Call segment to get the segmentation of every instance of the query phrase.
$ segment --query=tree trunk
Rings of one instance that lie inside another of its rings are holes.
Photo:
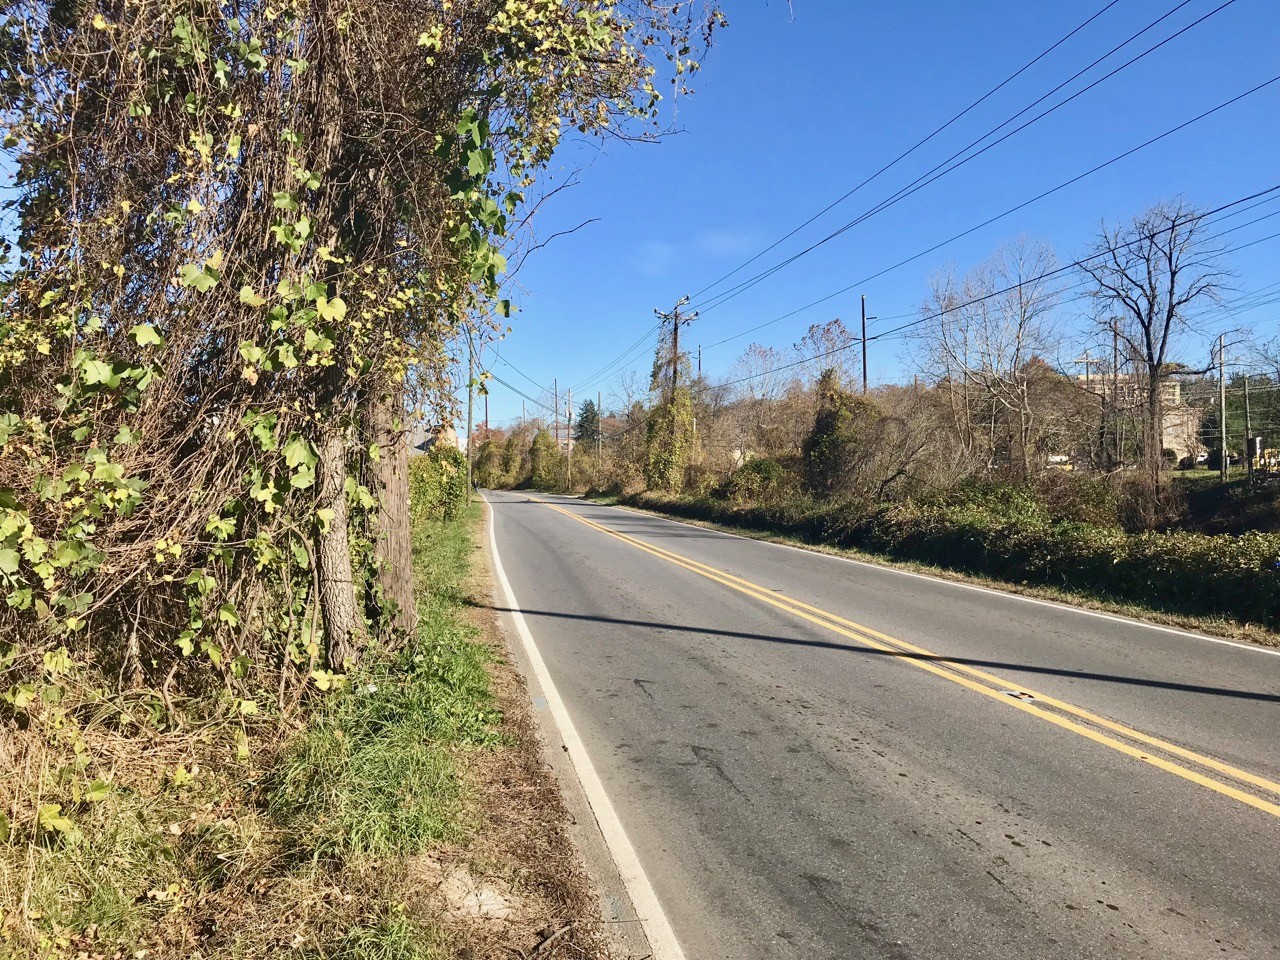
[[[343,670],[355,665],[359,658],[359,618],[354,589],[348,526],[348,510],[345,483],[347,475],[346,446],[344,429],[327,424],[323,429],[319,449],[319,486],[318,509],[330,511],[328,522],[317,527],[316,550],[321,609],[325,631],[327,660],[330,669]]]
[[[379,452],[378,460],[370,464],[370,488],[379,503],[376,537],[376,553],[379,561],[378,580],[389,625],[395,630],[411,633],[417,626],[414,596],[407,441],[403,424],[403,406],[397,391],[388,399],[374,399],[370,402],[367,421],[369,433]]]
[[[1163,461],[1163,398],[1159,373],[1152,373],[1149,378],[1148,389],[1148,411],[1146,464],[1154,492],[1160,489]]]

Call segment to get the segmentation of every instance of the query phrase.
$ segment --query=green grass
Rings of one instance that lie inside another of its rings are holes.
[[[0,756],[16,758],[11,774],[26,777],[16,794],[27,807],[56,800],[76,825],[74,837],[47,831],[33,837],[22,821],[0,844],[0,958],[112,956],[186,957],[197,938],[208,958],[280,956],[281,960],[422,960],[449,955],[445,930],[396,906],[420,892],[407,888],[405,858],[447,842],[464,841],[476,828],[463,774],[467,754],[500,742],[488,670],[491,655],[463,618],[480,508],[474,505],[448,521],[420,519],[414,530],[414,563],[420,627],[401,650],[371,655],[345,691],[312,694],[298,730],[267,721],[246,727],[239,718],[140,738],[110,726],[88,725],[95,744],[117,763],[106,796],[72,801],[64,784],[77,773],[70,743],[0,725]],[[69,709],[98,707],[93,690],[61,702]],[[172,774],[180,763],[195,779],[176,785]]]
[[[338,944],[329,956],[333,960],[433,960],[444,955],[434,949],[432,932],[406,917],[402,912],[392,910],[375,922],[352,930]]]
[[[454,520],[421,522],[415,531],[414,554],[420,628],[410,645],[393,658],[372,661],[349,678],[350,690],[323,701],[278,766],[268,802],[273,815],[288,825],[298,851],[314,858],[377,858],[418,853],[439,842],[461,840],[467,833],[456,751],[495,743],[496,717],[486,665],[490,657],[458,615],[466,598],[463,586],[473,550],[471,530],[479,508],[473,505]]]

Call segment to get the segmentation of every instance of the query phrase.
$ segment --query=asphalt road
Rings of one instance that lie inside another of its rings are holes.
[[[1274,654],[716,533],[628,511],[540,495],[490,493],[497,550],[536,645],[687,958],[965,958],[1280,958],[1280,658]]]

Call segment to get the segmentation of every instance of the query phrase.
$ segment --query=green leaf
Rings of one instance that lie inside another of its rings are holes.
[[[15,574],[19,568],[21,558],[19,552],[15,549],[5,548],[0,550],[0,573],[9,574]]]
[[[86,359],[81,366],[81,374],[86,384],[94,385],[103,384],[113,387],[119,384],[119,377],[115,375],[111,364],[99,359]]]
[[[330,300],[322,297],[316,301],[317,312],[322,319],[332,322],[339,322],[346,316],[347,306],[339,296]]]
[[[255,307],[260,307],[267,303],[265,299],[258,295],[250,285],[246,284],[240,288],[239,295],[239,299],[240,303]]]
[[[106,782],[100,779],[96,779],[89,784],[84,793],[84,799],[90,802],[96,803],[105,799],[111,791],[110,785]]]
[[[336,517],[335,512],[329,508],[321,508],[316,511],[317,519],[322,533],[327,533],[330,525]]]
[[[304,465],[308,467],[314,467],[318,462],[318,456],[310,442],[296,434],[292,434],[287,441],[282,449],[283,456],[288,466],[294,468]]]
[[[155,346],[162,347],[165,342],[164,337],[152,326],[148,324],[136,325],[131,329],[130,334],[139,346]]]

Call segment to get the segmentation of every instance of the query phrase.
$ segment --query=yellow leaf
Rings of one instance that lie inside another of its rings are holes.
[[[93,17],[92,24],[95,29],[102,31],[106,30],[110,27],[100,12]]]

